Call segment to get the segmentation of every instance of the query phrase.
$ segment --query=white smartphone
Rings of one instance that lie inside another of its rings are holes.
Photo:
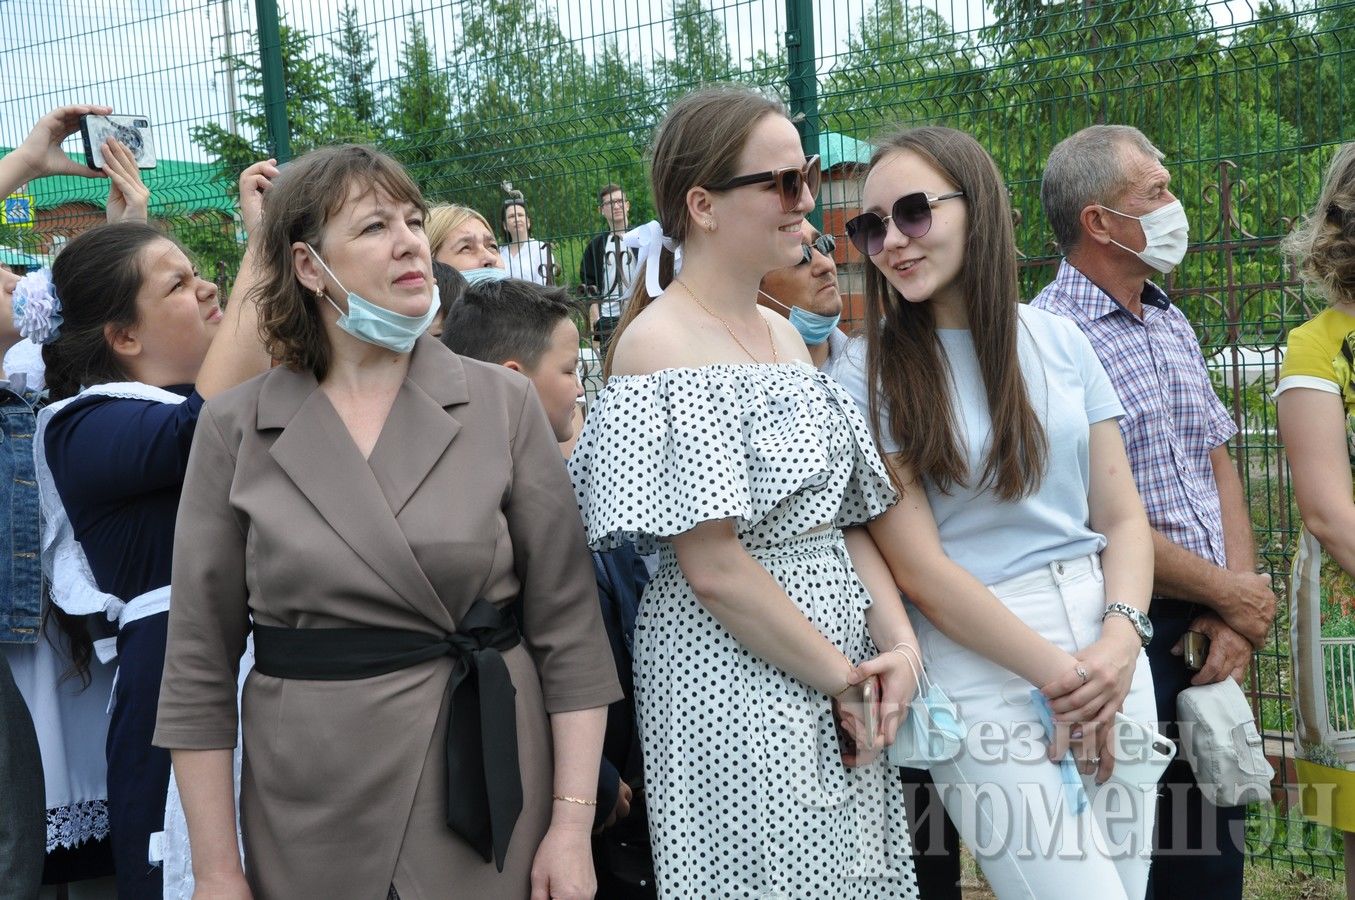
[[[1146,790],[1155,787],[1171,760],[1176,756],[1175,743],[1158,732],[1153,726],[1131,719],[1117,712],[1114,722],[1115,765],[1109,778],[1129,786]]]
[[[105,138],[112,137],[120,142],[130,150],[139,169],[152,169],[156,167],[156,158],[150,130],[150,121],[144,116],[126,115],[86,115],[81,117],[81,133],[87,166],[95,171],[103,170],[103,145]]]

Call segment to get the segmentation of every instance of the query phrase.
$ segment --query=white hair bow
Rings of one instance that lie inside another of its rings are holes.
[[[674,254],[674,276],[679,271],[681,257],[681,251],[672,238],[663,233],[662,227],[657,220],[652,220],[625,233],[621,241],[625,247],[635,249],[638,256],[637,265],[645,267],[645,288],[651,299],[662,293],[663,289],[659,281],[659,264],[660,250],[666,248]]]
[[[13,289],[12,310],[14,325],[22,337],[40,345],[54,341],[57,337],[64,320],[61,314],[62,305],[55,291],[50,268],[45,267],[24,275]]]

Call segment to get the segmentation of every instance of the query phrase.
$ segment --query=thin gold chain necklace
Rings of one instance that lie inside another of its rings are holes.
[[[674,277],[673,282],[677,284],[708,314],[720,322],[740,349],[756,363],[762,364],[761,360],[751,352],[735,333],[729,323],[706,306],[688,286],[681,280]],[[772,357],[772,364],[779,364],[779,356],[769,323],[763,317],[762,322],[766,328]]]

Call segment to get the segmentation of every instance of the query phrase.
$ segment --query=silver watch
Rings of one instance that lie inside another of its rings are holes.
[[[1152,640],[1154,633],[1153,625],[1147,615],[1135,607],[1121,603],[1113,603],[1106,606],[1102,618],[1103,622],[1108,615],[1120,615],[1128,619],[1137,633],[1144,648],[1148,646]]]

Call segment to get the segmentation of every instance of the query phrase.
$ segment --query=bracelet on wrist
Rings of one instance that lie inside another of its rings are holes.
[[[1142,647],[1146,648],[1152,640],[1154,631],[1150,618],[1139,609],[1130,605],[1116,602],[1107,604],[1101,618],[1103,623],[1109,618],[1116,617],[1125,619],[1131,626],[1138,636]]]
[[[848,679],[844,685],[837,691],[830,694],[835,699],[839,698],[849,690],[854,684],[849,675]],[[847,666],[849,670],[854,670],[854,666],[849,659],[843,656],[842,660]]]
[[[588,800],[565,795],[554,794],[553,800],[587,806],[596,807],[598,804],[596,800]]]

